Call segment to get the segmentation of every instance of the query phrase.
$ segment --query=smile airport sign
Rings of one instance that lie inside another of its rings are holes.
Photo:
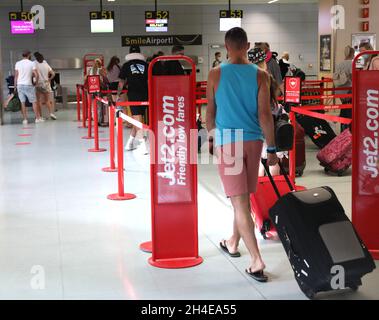
[[[143,46],[166,46],[181,45],[185,46],[194,45],[202,45],[202,35],[163,35],[161,36],[157,35],[152,36],[122,36],[122,47],[126,47],[134,45]]]

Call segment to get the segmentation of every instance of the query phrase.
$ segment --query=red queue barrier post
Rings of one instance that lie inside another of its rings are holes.
[[[81,120],[81,103],[82,103],[81,101],[80,86],[78,83],[76,86],[76,90],[77,106],[77,120],[73,120],[76,122],[80,122]]]
[[[379,201],[379,136],[379,70],[357,70],[357,60],[364,55],[378,55],[379,51],[367,51],[357,55],[353,62],[353,167],[352,190],[352,222],[363,241],[375,260],[379,260],[379,217],[378,213]]]
[[[93,104],[94,123],[94,148],[88,149],[88,152],[97,153],[104,152],[108,150],[104,148],[99,148],[99,139],[98,120],[98,109],[97,105],[98,99],[97,101],[96,97],[92,100]]]
[[[289,156],[289,174],[292,182],[296,180],[296,130],[297,122],[295,113],[292,110],[289,115],[292,126],[293,124],[294,130],[294,136],[293,147],[291,151],[290,149]]]
[[[82,137],[82,139],[89,139],[87,140],[93,139],[92,134],[92,110],[91,112],[92,106],[92,99],[90,94],[88,92],[87,97],[87,109],[86,107],[87,113],[87,126],[88,132],[87,136]]]
[[[118,170],[118,193],[108,195],[108,200],[121,201],[136,199],[136,195],[124,192],[124,167],[123,132],[123,120],[121,116],[120,117],[121,110],[116,111],[117,127],[117,148]]]
[[[82,105],[81,107],[82,111],[82,125],[78,127],[80,128],[86,128],[87,108],[87,98],[84,85],[83,87],[82,85],[81,90],[81,97]]]
[[[110,167],[103,168],[102,171],[105,172],[116,172],[118,171],[116,167],[115,160],[115,108],[113,104],[110,104],[108,108],[109,108],[109,125],[110,151]]]
[[[152,255],[148,262],[155,267],[173,269],[193,267],[202,263],[203,259],[199,256],[198,245],[197,167],[196,161],[197,147],[192,147],[189,141],[191,130],[196,130],[196,98],[195,94],[196,80],[196,70],[192,59],[183,56],[156,57],[149,65],[149,124],[155,140],[151,145],[151,200],[152,226],[152,241],[141,245],[142,248],[149,248],[151,243]],[[153,76],[153,66],[159,61],[169,61],[172,60],[186,60],[192,67],[192,75],[176,76]],[[164,152],[165,148],[175,151],[172,159],[168,159],[168,151]],[[179,163],[179,150],[184,160]]]

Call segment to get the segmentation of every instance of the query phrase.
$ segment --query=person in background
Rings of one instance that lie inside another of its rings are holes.
[[[139,102],[148,101],[148,65],[145,56],[142,54],[139,46],[130,46],[130,53],[125,58],[126,62],[122,67],[119,75],[120,79],[117,96],[118,100],[125,83],[128,87],[128,100]],[[125,147],[126,152],[136,149],[140,145],[143,154],[148,154],[149,150],[147,147],[145,134],[144,130],[140,129],[133,125],[129,139]],[[143,122],[143,117],[147,111],[147,106],[131,106],[131,111],[133,118],[139,122]],[[142,136],[138,136],[140,132]]]
[[[261,70],[267,71],[266,57],[266,53],[262,49],[258,48],[254,48],[248,52],[248,57],[250,62],[258,66]],[[277,99],[280,94],[280,88],[278,84],[272,76],[272,75],[269,76],[270,88],[270,100],[271,110],[273,114],[277,114],[279,109],[278,101]],[[270,172],[273,176],[280,175],[280,167],[278,164],[270,167]],[[267,151],[266,153],[267,145],[264,141],[262,152],[262,159],[267,159]],[[259,176],[261,177],[265,176],[264,166],[260,162],[259,167]],[[276,153],[278,158],[281,159],[286,155],[282,152]]]
[[[276,60],[273,56],[273,54],[270,49],[270,45],[268,43],[264,42],[257,42],[259,43],[255,43],[255,47],[259,48],[265,51],[266,55],[267,71],[272,75],[275,80],[279,85],[282,93],[283,91],[284,93],[283,77],[282,79],[281,70]]]
[[[350,46],[346,46],[344,52],[345,60],[337,65],[333,76],[335,87],[352,87],[352,62],[355,56],[355,50]],[[342,109],[340,112],[341,117],[352,119],[352,109]],[[341,100],[342,104],[351,104],[353,99],[349,98],[342,98]],[[341,132],[347,128],[351,128],[351,125],[341,124]],[[350,89],[345,91],[339,91],[338,95],[339,94],[351,94],[352,92]]]
[[[55,77],[55,73],[48,63],[45,60],[42,54],[38,52],[34,52],[34,56],[36,60],[35,62],[35,66],[39,76],[39,80],[36,86],[36,96],[37,100],[38,110],[42,117],[42,101],[44,101],[48,109],[51,120],[58,120],[54,113],[55,108],[53,99],[52,95],[51,80]]]
[[[208,131],[210,135],[210,142],[214,140],[219,164],[219,172],[226,194],[231,200],[234,210],[234,224],[232,237],[228,240],[224,240],[219,244],[223,251],[231,257],[236,258],[242,256],[238,251],[239,242],[242,238],[251,255],[251,265],[245,272],[255,280],[261,282],[268,282],[268,277],[264,274],[265,265],[261,256],[254,232],[254,224],[251,213],[250,202],[250,194],[256,191],[258,172],[264,137],[267,141],[268,165],[272,166],[278,163],[276,152],[273,119],[270,106],[270,98],[269,77],[268,73],[260,69],[255,65],[248,62],[247,55],[250,45],[248,41],[246,32],[241,28],[233,28],[225,34],[225,43],[229,56],[229,63],[221,65],[209,71],[207,91],[208,106],[206,119]]]
[[[85,80],[87,81],[87,77],[96,75],[100,76],[100,84],[101,90],[108,90],[109,86],[109,82],[107,76],[107,71],[105,67],[104,69],[103,62],[101,59],[98,58],[94,60],[94,64],[87,75]],[[108,126],[107,121],[108,120],[107,113],[107,107],[103,104],[99,102],[98,103],[98,125],[102,127]]]
[[[113,56],[110,60],[110,61],[106,69],[107,73],[107,77],[109,82],[109,90],[116,91],[118,90],[119,80],[120,82],[119,76],[121,69],[120,65],[120,60],[117,56]],[[113,95],[113,100],[117,99],[116,98],[116,94]]]
[[[165,73],[165,65],[164,61],[159,61],[155,63],[153,67],[153,75],[164,75]],[[160,57],[165,55],[163,51],[158,51],[152,58],[151,60],[153,60],[158,57]]]
[[[268,71],[266,60],[267,57],[265,51],[260,48],[256,48],[258,47],[251,49],[248,53],[248,58],[251,63],[255,64],[260,68],[265,71]]]
[[[185,75],[185,72],[183,67],[179,60],[172,60],[170,61],[165,61],[164,66],[165,71],[165,75]],[[184,47],[179,45],[177,45],[173,47],[171,51],[172,55],[177,56],[184,56]]]
[[[221,58],[222,58],[221,52],[216,52],[215,55],[215,60],[212,65],[212,68],[214,68],[220,65],[222,62]]]
[[[279,65],[281,72],[282,80],[286,76],[288,72],[290,67],[290,63],[289,61],[290,57],[288,52],[284,52],[280,60],[279,61]]]
[[[379,57],[376,55],[364,55],[363,57],[365,62],[364,69],[365,70],[379,70]],[[367,42],[364,42],[360,44],[359,48],[360,52],[371,51],[373,51],[374,50],[372,45],[371,44]]]
[[[23,59],[17,62],[15,66],[15,87],[17,90],[18,96],[21,102],[23,119],[23,125],[28,125],[26,105],[25,104],[27,98],[31,104],[32,103],[35,116],[35,123],[39,123],[44,121],[41,117],[38,109],[35,88],[35,84],[39,82],[39,76],[35,64],[31,60],[31,53],[29,50],[25,50],[22,55]],[[32,82],[34,77],[34,83]]]

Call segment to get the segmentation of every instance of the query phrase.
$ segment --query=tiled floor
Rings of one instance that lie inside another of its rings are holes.
[[[23,130],[20,124],[0,126],[0,299],[305,299],[295,281],[288,261],[280,243],[270,243],[259,241],[271,280],[269,284],[258,284],[246,277],[244,270],[249,261],[245,247],[241,248],[243,258],[230,261],[218,248],[219,241],[228,235],[231,229],[232,213],[230,205],[223,195],[215,167],[208,165],[199,165],[199,233],[200,252],[205,262],[196,268],[180,270],[168,270],[152,268],[146,261],[150,256],[138,250],[139,243],[150,239],[149,180],[149,158],[135,153],[126,153],[126,190],[137,194],[137,199],[129,202],[113,202],[106,199],[107,194],[116,192],[117,175],[104,173],[100,169],[108,164],[108,153],[96,154],[86,152],[93,142],[80,139],[86,132],[73,121],[75,115],[73,110],[58,112],[59,120],[37,125],[30,124],[31,130]],[[325,176],[315,160],[315,148],[309,147],[307,172],[298,182],[308,187],[328,185],[334,188],[349,214],[351,177],[338,178]],[[379,299],[379,270],[364,278],[364,285],[358,293],[347,292],[339,295],[322,295],[321,298],[336,299]],[[16,142],[31,141],[30,145],[16,146]],[[26,131],[32,133],[31,137],[18,137]],[[102,136],[107,137],[106,129]]]

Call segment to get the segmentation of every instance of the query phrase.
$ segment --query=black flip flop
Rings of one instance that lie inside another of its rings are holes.
[[[253,272],[252,273],[250,269],[246,269],[245,271],[250,277],[259,282],[264,283],[268,282],[268,278],[264,273],[264,271]]]
[[[229,252],[229,251],[226,245],[226,244],[225,240],[224,242],[220,242],[220,246],[222,250],[232,258],[239,258],[241,257],[241,253],[239,252],[233,253],[233,254]]]

